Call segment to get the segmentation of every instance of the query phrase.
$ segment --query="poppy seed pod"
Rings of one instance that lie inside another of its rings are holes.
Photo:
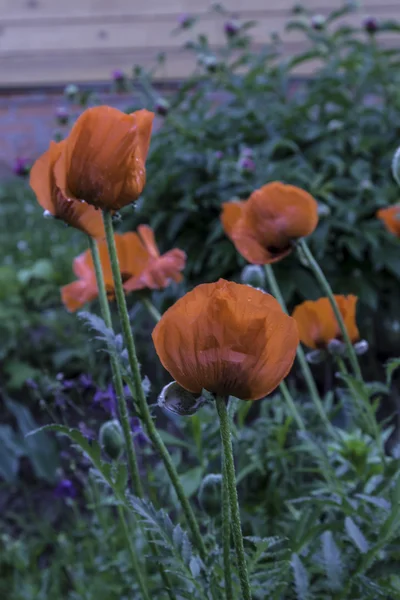
[[[393,157],[392,162],[392,173],[395,180],[400,187],[400,146],[396,151]]]
[[[103,423],[100,429],[99,436],[99,442],[102,449],[111,460],[117,460],[121,455],[124,449],[124,441],[122,429],[119,422],[114,420]]]

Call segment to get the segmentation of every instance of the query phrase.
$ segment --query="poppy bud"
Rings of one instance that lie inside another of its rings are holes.
[[[345,354],[346,350],[345,344],[339,340],[335,339],[333,339],[328,342],[327,347],[328,351],[334,356],[341,356]]]
[[[181,416],[191,416],[196,413],[199,408],[204,404],[205,400],[201,395],[199,398],[198,394],[194,394],[181,387],[177,382],[173,381],[164,387],[158,399],[159,406]]]
[[[318,217],[325,217],[330,215],[331,214],[331,210],[329,206],[320,202],[318,202],[318,207],[317,211],[318,213]]]
[[[195,20],[191,15],[187,14],[183,14],[179,16],[178,21],[179,26],[183,29],[187,29],[193,25]]]
[[[306,355],[306,360],[311,364],[319,364],[323,362],[326,359],[327,355],[325,351],[323,350],[318,349],[308,352]]]
[[[217,67],[217,61],[216,57],[212,55],[208,55],[203,58],[202,62],[204,66],[207,70],[209,72],[215,72]]]
[[[32,166],[30,161],[28,159],[22,158],[17,158],[14,163],[13,170],[16,176],[24,177],[28,175]]]
[[[124,441],[121,426],[117,420],[106,421],[101,427],[99,434],[99,442],[106,455],[112,460],[117,460],[122,454],[124,447]]]
[[[365,354],[368,350],[369,349],[369,345],[367,341],[365,340],[360,340],[360,341],[354,344],[354,349],[357,355],[361,355]]]
[[[393,157],[392,164],[392,173],[395,180],[400,187],[400,146],[396,151]]]
[[[66,86],[64,90],[64,94],[68,100],[72,102],[75,101],[79,92],[79,88],[74,84],[70,84]]]
[[[367,33],[371,35],[375,34],[378,30],[379,28],[379,24],[376,18],[372,17],[368,17],[364,20],[363,25],[364,29]]]
[[[57,108],[56,113],[56,119],[59,125],[67,125],[69,120],[69,113],[67,108],[61,106]]]
[[[256,288],[265,288],[265,276],[263,268],[259,265],[246,265],[243,269],[241,275],[241,282]]]
[[[126,78],[125,75],[122,70],[118,69],[117,69],[112,72],[112,78],[116,83],[120,83],[124,82]]]
[[[168,114],[170,106],[169,102],[165,99],[160,97],[161,98],[158,98],[155,104],[155,111],[158,115],[162,116],[166,116]]]
[[[323,29],[324,29],[326,23],[326,19],[323,15],[317,14],[319,15],[314,15],[311,19],[311,25],[313,29],[319,31]]]

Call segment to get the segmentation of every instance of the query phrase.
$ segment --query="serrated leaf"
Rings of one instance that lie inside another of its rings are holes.
[[[343,569],[340,552],[335,542],[331,531],[326,531],[321,535],[323,558],[330,589],[334,591],[341,588],[343,577]]]
[[[385,366],[386,372],[386,378],[388,387],[391,383],[394,372],[399,368],[400,368],[400,358],[395,358],[388,361]]]
[[[355,523],[351,517],[347,516],[345,519],[345,527],[348,534],[351,539],[355,545],[360,551],[362,553],[368,552],[369,547],[368,543],[363,534],[359,528]]]
[[[294,581],[298,599],[301,600],[308,600],[309,596],[309,580],[307,572],[299,556],[294,552],[291,559],[291,564],[293,571]]]

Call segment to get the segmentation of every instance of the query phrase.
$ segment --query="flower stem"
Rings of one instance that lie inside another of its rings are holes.
[[[114,385],[117,397],[120,420],[127,451],[128,465],[131,476],[135,494],[139,497],[143,497],[143,489],[141,481],[133,442],[129,423],[128,412],[123,386],[123,381],[119,364],[114,352],[110,351],[110,360]],[[109,307],[99,253],[96,242],[89,235],[89,244],[94,264],[99,297],[100,306],[102,317],[107,327],[112,330],[113,328],[110,309]],[[158,564],[160,574],[166,589],[171,600],[175,598],[172,592],[171,584],[162,564]],[[149,545],[152,553],[155,557],[159,557],[159,551],[150,534],[147,534]],[[127,542],[130,544],[130,537]]]
[[[146,585],[142,576],[142,571],[139,563],[137,557],[135,550],[132,544],[132,537],[130,532],[128,526],[124,513],[124,508],[119,504],[118,509],[119,517],[122,525],[127,542],[130,555],[135,574],[136,579],[140,588],[143,600],[152,600],[147,589]]]
[[[236,553],[239,576],[241,589],[244,600],[251,600],[251,592],[246,561],[244,549],[239,507],[236,485],[236,479],[231,436],[229,417],[226,405],[226,398],[218,396],[216,398],[216,404],[220,422],[220,429],[222,445],[224,469],[226,469],[226,476],[232,523],[232,529]]]
[[[225,591],[225,596],[226,600],[233,600],[233,594],[231,574],[230,542],[231,538],[230,513],[229,492],[226,466],[224,460],[222,460],[222,532],[223,554],[224,575]]]
[[[334,429],[327,416],[311,371],[304,352],[300,344],[296,352],[297,358],[302,370],[304,378],[312,400],[321,419],[330,433],[334,433]],[[273,294],[278,301],[284,311],[288,314],[287,307],[274,274],[272,266],[268,264],[264,266],[267,280]]]
[[[195,516],[185,493],[174,464],[170,455],[155,426],[144,394],[134,340],[131,328],[123,287],[114,237],[112,218],[110,211],[105,211],[103,215],[110,261],[112,269],[115,291],[124,339],[126,345],[133,383],[134,393],[140,412],[140,417],[143,421],[150,439],[161,456],[183,510],[197,548],[202,559],[206,559],[206,549]]]
[[[306,427],[303,419],[297,409],[296,405],[288,388],[285,382],[283,380],[279,386],[281,392],[300,430],[306,431]]]
[[[147,309],[148,313],[152,316],[156,323],[160,320],[162,315],[161,314],[154,305],[149,298],[145,297],[141,298],[141,299],[143,306]]]
[[[344,322],[332,290],[322,270],[309,249],[307,244],[303,238],[298,241],[298,246],[303,254],[310,268],[313,272],[321,288],[328,298],[340,328],[343,340],[346,346],[349,359],[356,378],[362,381],[362,375],[356,354],[350,339]]]
[[[118,362],[114,352],[110,349],[110,360],[114,385],[117,397],[119,417],[123,432],[127,455],[129,469],[133,484],[134,492],[139,497],[143,497],[143,489],[140,477],[136,455],[129,422],[128,410],[123,387],[123,382]],[[94,239],[89,236],[89,243],[94,265],[98,290],[101,314],[107,328],[112,329],[112,323],[111,314],[107,297],[98,247]]]

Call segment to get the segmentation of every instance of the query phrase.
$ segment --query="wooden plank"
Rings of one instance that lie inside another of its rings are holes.
[[[0,24],[6,23],[11,20],[33,20],[80,18],[103,18],[112,17],[149,15],[153,16],[162,15],[172,15],[177,16],[183,13],[198,14],[203,14],[209,11],[214,1],[202,2],[195,0],[148,0],[144,2],[129,0],[0,0]],[[252,12],[277,12],[281,11],[290,12],[296,2],[292,0],[279,0],[279,4],[272,0],[245,0],[225,0],[224,5],[227,10],[237,12],[243,17]],[[398,0],[363,0],[361,9],[378,14],[382,10],[391,9],[392,13],[400,14],[400,8]],[[325,12],[343,5],[342,0],[303,0],[302,4],[307,8],[314,11]]]
[[[72,26],[64,24],[61,20],[58,25],[37,24],[34,28],[29,25],[6,26],[2,30],[0,37],[0,56],[5,56],[10,53],[15,52],[57,51],[70,49],[95,52],[101,49],[131,48],[132,52],[143,48],[162,47],[167,51],[172,48],[181,47],[185,42],[193,39],[194,31],[184,31],[180,36],[172,36],[171,31],[175,25],[173,21],[158,21],[155,17],[145,21],[139,21],[95,24],[85,23]],[[271,34],[281,33],[283,39],[292,42],[299,42],[305,39],[304,34],[297,30],[285,33],[284,29],[287,22],[284,16],[278,17],[272,17],[265,15],[257,20],[257,24],[252,31],[255,43],[269,43]],[[207,33],[211,45],[220,44],[223,38],[222,24],[221,19],[214,16],[207,16],[196,29],[197,32],[203,32]],[[350,25],[359,26],[362,19],[361,15],[353,14],[344,18],[342,22]],[[380,18],[389,18],[390,14],[380,10]]]

